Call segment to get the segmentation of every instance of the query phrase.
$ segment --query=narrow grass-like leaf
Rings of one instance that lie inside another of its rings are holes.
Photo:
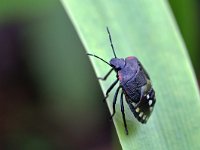
[[[87,52],[95,54],[103,58],[108,61],[113,57],[105,26],[109,26],[112,36],[114,45],[116,50],[117,56],[122,58],[133,55],[138,57],[150,75],[156,92],[157,102],[153,114],[146,125],[138,123],[126,104],[126,115],[129,132],[128,137],[124,131],[123,120],[122,122],[119,101],[116,108],[117,112],[114,118],[114,123],[123,149],[127,150],[140,149],[145,150],[149,149],[176,150],[195,150],[200,149],[200,145],[198,139],[200,139],[200,105],[198,88],[187,52],[169,7],[166,0],[140,0],[128,0],[122,1],[118,0],[114,1],[101,0],[97,1],[89,0],[80,1],[76,0],[62,0],[63,5],[71,19],[75,27],[80,38],[84,45]],[[98,76],[104,76],[110,67],[94,58],[90,58]],[[99,81],[104,93],[111,83],[116,79],[116,75],[112,74],[106,82]],[[113,94],[111,94],[107,102],[110,109],[112,112],[112,102]]]

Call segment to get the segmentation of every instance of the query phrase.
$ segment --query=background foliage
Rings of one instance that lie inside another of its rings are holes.
[[[199,129],[196,121],[199,117],[199,109],[198,92],[188,56],[168,6],[167,1],[157,1],[147,5],[146,1],[140,2],[133,1],[134,5],[128,5],[130,0],[122,4],[109,1],[103,1],[93,2],[88,0],[84,3],[73,1],[66,1],[71,9],[71,14],[65,12],[63,5],[58,1],[50,0],[32,1],[18,0],[18,2],[1,0],[0,11],[0,93],[1,100],[0,105],[1,110],[0,123],[0,149],[4,150],[11,149],[40,149],[44,150],[63,149],[121,149],[113,124],[108,118],[109,114],[107,107],[102,102],[103,96],[92,67],[85,53],[85,48],[91,52],[103,57],[108,60],[112,55],[105,27],[107,24],[110,28],[118,56],[125,57],[133,53],[141,60],[151,76],[154,86],[157,91],[157,105],[149,124],[143,128],[134,120],[132,114],[128,111],[126,112],[129,127],[132,134],[131,138],[125,137],[120,110],[115,117],[115,123],[120,139],[124,148],[153,148],[162,149],[167,148],[198,149]],[[198,27],[199,23],[198,1],[181,0],[177,2],[170,1],[174,12],[194,65],[197,76],[199,76],[199,63],[198,59],[199,53],[199,31]],[[108,69],[101,63],[93,59],[92,61],[95,66],[95,70],[98,75],[104,74]],[[114,79],[114,74],[109,81],[101,84],[104,91]],[[76,15],[73,25],[70,18]],[[170,59],[170,68],[165,58]],[[161,144],[152,143],[153,139]],[[142,144],[144,138],[147,145]],[[158,69],[163,69],[158,75]],[[161,47],[165,51],[158,51]],[[111,103],[112,98],[107,102]],[[162,82],[158,81],[162,77]],[[161,14],[165,17],[160,18]]]

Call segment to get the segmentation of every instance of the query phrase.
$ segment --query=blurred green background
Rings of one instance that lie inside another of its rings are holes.
[[[55,0],[28,1],[22,0],[14,1],[4,0],[0,0],[0,113],[0,150],[64,150],[68,149],[83,150],[102,150],[121,149],[120,144],[118,143],[116,134],[113,127],[113,123],[109,121],[109,112],[106,104],[102,102],[103,95],[92,67],[87,57],[76,32],[61,3]],[[185,0],[175,1],[169,0],[170,4],[187,47],[198,79],[200,79],[200,63],[198,58],[200,55],[200,43],[198,42],[200,34],[200,29],[198,28],[200,24],[200,2],[197,0]]]

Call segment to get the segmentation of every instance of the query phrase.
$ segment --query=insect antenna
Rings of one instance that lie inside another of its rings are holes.
[[[101,58],[97,56],[92,54],[86,53],[88,56],[92,56],[97,58],[104,62],[110,66],[112,67],[108,62]]]
[[[109,35],[110,42],[113,52],[113,53],[115,57],[116,58],[117,58],[116,55],[112,41],[110,32],[108,28],[109,27],[105,27],[107,28],[107,31]]]

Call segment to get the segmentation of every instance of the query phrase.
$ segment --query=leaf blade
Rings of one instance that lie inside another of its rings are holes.
[[[157,102],[153,113],[147,125],[142,125],[136,121],[126,105],[126,115],[130,136],[125,135],[123,124],[121,117],[119,103],[117,103],[117,111],[114,121],[121,145],[125,149],[199,149],[200,145],[198,145],[196,139],[200,138],[200,130],[197,126],[200,115],[199,93],[193,70],[184,44],[167,3],[166,1],[134,1],[128,0],[123,3],[119,1],[114,2],[101,0],[97,2],[90,0],[82,2],[74,0],[62,0],[63,4],[72,20],[83,43],[87,51],[108,60],[113,57],[105,27],[109,26],[113,39],[114,45],[117,50],[117,56],[122,57],[133,55],[138,57],[150,75],[156,92]],[[98,61],[93,59],[91,60],[98,77],[103,76],[110,68]],[[104,92],[116,77],[113,73],[107,82],[99,82]],[[112,93],[108,102],[108,106],[112,112]]]

